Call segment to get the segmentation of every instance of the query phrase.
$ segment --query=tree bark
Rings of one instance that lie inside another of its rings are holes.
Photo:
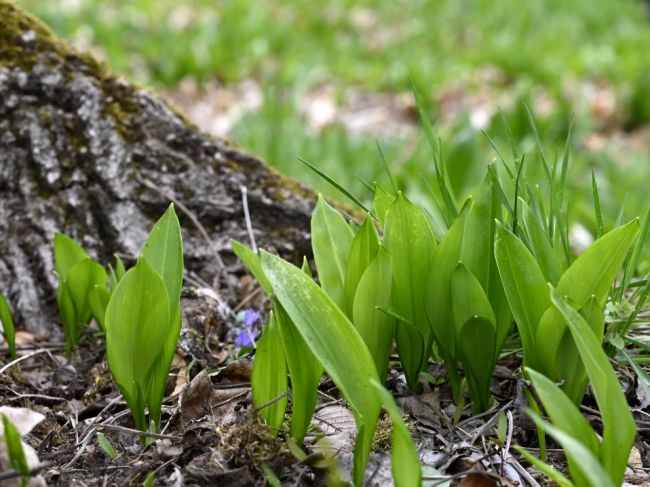
[[[107,264],[114,252],[136,256],[154,222],[164,211],[170,200],[176,202],[183,232],[186,267],[217,287],[227,288],[240,268],[230,249],[229,239],[234,238],[248,242],[242,203],[242,186],[248,188],[248,203],[256,240],[264,245],[271,245],[283,255],[297,259],[308,252],[309,217],[314,197],[313,192],[277,174],[259,160],[201,132],[170,106],[146,91],[108,73],[106,69],[90,57],[74,52],[38,21],[10,3],[0,0],[0,191],[0,290],[10,302],[17,325],[41,334],[52,335],[59,327],[55,300],[56,278],[53,272],[53,232],[60,231],[80,242],[90,255]]]

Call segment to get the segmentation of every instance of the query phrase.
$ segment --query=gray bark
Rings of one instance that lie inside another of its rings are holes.
[[[90,58],[73,52],[37,21],[12,5],[0,0],[0,213],[0,290],[10,302],[17,325],[48,336],[59,328],[55,299],[56,279],[53,273],[52,239],[55,231],[62,231],[76,240],[94,257],[107,264],[114,252],[135,256],[153,224],[172,199],[176,201],[183,232],[186,267],[217,287],[225,288],[240,269],[230,249],[229,238],[247,241],[240,188],[245,185],[257,242],[273,245],[281,254],[297,259],[308,250],[308,222],[314,194],[277,174],[259,160],[198,131],[179,114],[150,93],[113,76]]]

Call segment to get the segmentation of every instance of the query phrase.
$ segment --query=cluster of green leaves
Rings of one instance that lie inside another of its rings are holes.
[[[71,354],[77,346],[84,325],[88,324],[93,317],[101,324],[103,323],[103,316],[97,306],[94,313],[90,302],[102,303],[105,295],[111,293],[106,289],[107,283],[107,273],[101,265],[90,257],[78,243],[65,235],[57,232],[54,238],[55,271],[59,281],[57,292],[57,301],[66,339],[66,353]]]
[[[615,373],[602,346],[602,340],[575,307],[555,289],[551,289],[550,297],[553,307],[563,319],[573,339],[592,386],[601,413],[603,428],[600,442],[591,426],[583,416],[571,397],[564,392],[550,379],[531,368],[526,368],[526,374],[530,378],[539,399],[553,424],[544,421],[535,411],[529,409],[528,413],[539,427],[556,439],[564,449],[572,482],[559,472],[521,448],[517,448],[520,453],[562,487],[571,486],[586,487],[596,485],[611,487],[622,484],[630,449],[634,442],[636,431],[635,423]]]
[[[352,408],[358,429],[353,476],[355,484],[361,486],[377,420],[383,404],[393,421],[393,471],[397,485],[417,485],[421,476],[421,468],[407,428],[392,398],[379,381],[386,373],[395,319],[378,309],[389,304],[389,295],[382,283],[390,280],[390,261],[385,250],[380,247],[376,231],[372,223],[363,223],[355,234],[341,215],[320,198],[312,219],[312,246],[323,273],[322,288],[312,279],[306,262],[301,270],[281,259],[263,251],[260,256],[241,244],[233,242],[234,250],[273,299],[274,310],[257,345],[253,369],[253,400],[264,420],[277,431],[282,425],[287,404],[286,396],[289,374],[293,399],[290,435],[298,441],[303,440],[317,402],[317,390],[323,370],[330,376]],[[348,260],[338,243],[363,256],[347,268]]]
[[[143,247],[136,265],[127,271],[118,256],[114,270],[111,266],[108,272],[98,263],[90,258],[78,243],[58,232],[54,240],[55,264],[59,282],[57,298],[66,337],[66,352],[71,353],[77,345],[81,331],[80,325],[88,323],[93,317],[106,335],[106,348],[109,367],[119,389],[132,412],[136,427],[142,431],[159,431],[161,408],[167,378],[180,332],[181,322],[180,296],[183,276],[183,258],[180,225],[172,204],[154,226]]]
[[[172,204],[155,225],[146,241],[135,266],[128,270],[119,281],[112,293],[106,309],[105,317],[107,358],[112,375],[133,415],[136,427],[142,431],[150,430],[159,432],[161,409],[167,378],[180,333],[181,323],[180,297],[183,275],[183,255],[180,225]]]
[[[470,198],[459,206],[430,125],[420,105],[422,120],[433,151],[436,174],[429,213],[410,201],[394,186],[391,192],[375,184],[373,209],[369,210],[347,190],[316,170],[367,212],[363,222],[348,221],[320,196],[311,221],[312,245],[320,286],[315,284],[305,263],[302,271],[262,251],[261,258],[237,242],[233,249],[273,298],[274,310],[255,357],[253,388],[258,407],[268,409],[261,414],[275,429],[281,426],[286,406],[287,370],[291,379],[294,412],[298,408],[298,418],[292,417],[292,434],[302,439],[316,402],[315,389],[323,369],[337,384],[355,412],[359,429],[354,477],[358,482],[367,454],[368,427],[374,428],[379,402],[368,386],[385,377],[391,347],[395,342],[408,385],[417,392],[422,373],[432,356],[445,360],[455,402],[462,407],[464,384],[468,387],[474,414],[489,408],[491,376],[515,319],[523,348],[525,368],[562,384],[563,397],[572,404],[581,403],[591,371],[565,315],[570,312],[558,305],[547,285],[569,302],[571,310],[584,321],[602,353],[604,307],[620,269],[625,265],[624,277],[615,293],[622,295],[636,269],[647,232],[647,222],[638,240],[638,219],[605,232],[599,205],[598,189],[594,179],[594,204],[599,238],[576,259],[570,249],[565,193],[569,142],[561,156],[551,164],[545,156],[531,116],[530,121],[538,143],[541,166],[529,170],[513,148],[514,169],[500,156],[502,166],[489,166],[482,183]],[[603,467],[617,476],[618,460]],[[273,358],[284,352],[287,366]],[[539,421],[539,431],[552,431]],[[647,295],[635,294],[644,303]]]

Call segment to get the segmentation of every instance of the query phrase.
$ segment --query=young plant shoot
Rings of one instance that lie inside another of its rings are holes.
[[[103,267],[92,259],[88,255],[78,243],[63,234],[57,232],[54,237],[55,270],[59,281],[59,286],[57,290],[57,301],[66,339],[66,353],[71,354],[77,346],[82,330],[82,326],[87,324],[93,316],[91,305],[91,294],[95,288],[106,289],[107,275]],[[104,319],[100,317],[98,321]]]
[[[105,318],[107,358],[111,372],[133,416],[136,427],[140,430],[158,432],[160,428],[161,407],[169,371],[180,333],[181,320],[180,296],[183,274],[183,255],[180,225],[172,204],[156,224],[150,234],[134,267],[128,270],[118,282],[107,305]]]

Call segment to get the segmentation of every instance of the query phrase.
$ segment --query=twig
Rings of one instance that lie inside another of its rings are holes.
[[[180,440],[181,438],[177,436],[161,434],[149,432],[145,432],[138,430],[118,425],[108,424],[98,424],[97,427],[99,430],[104,429],[113,430],[125,433],[133,434],[141,436],[159,439]]]
[[[255,408],[255,411],[259,411],[274,404],[282,399],[288,395],[288,391],[286,389],[284,392],[267,402],[258,407]]]
[[[253,230],[249,211],[247,195],[247,187],[243,185],[240,188],[242,196],[242,202],[246,226],[252,250],[256,253],[258,252]]]
[[[29,358],[39,355],[43,353],[48,353],[49,355],[49,350],[41,348],[41,349],[35,351],[28,354],[22,356],[10,362],[6,365],[0,369],[0,376],[7,370],[17,364]]]
[[[0,482],[14,478],[22,477],[22,474],[14,470],[9,470],[4,472],[0,472]],[[29,470],[29,475],[30,477],[35,475],[42,470],[50,466],[50,462],[44,462],[34,467]]]
[[[228,399],[215,404],[210,406],[214,409],[223,406],[243,397],[249,394],[250,390],[246,390],[242,392],[235,395]]]

